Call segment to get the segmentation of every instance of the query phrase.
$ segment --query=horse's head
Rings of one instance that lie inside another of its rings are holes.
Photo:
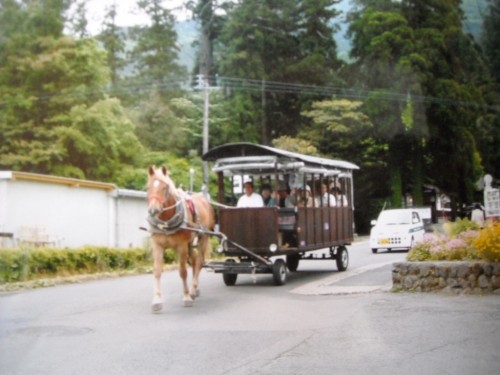
[[[156,216],[169,209],[174,208],[178,197],[175,186],[169,177],[167,167],[156,168],[155,166],[150,166],[148,170],[148,211],[151,216]]]

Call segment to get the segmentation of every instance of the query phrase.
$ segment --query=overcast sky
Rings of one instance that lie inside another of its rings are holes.
[[[143,13],[138,11],[136,4],[138,0],[87,0],[86,3],[88,23],[88,30],[91,35],[96,35],[101,31],[103,18],[106,12],[106,8],[115,3],[117,7],[117,16],[116,21],[118,26],[133,26],[147,23],[147,18]],[[167,8],[172,10],[178,19],[184,19],[189,18],[190,15],[183,6],[184,0],[165,0],[161,3]]]

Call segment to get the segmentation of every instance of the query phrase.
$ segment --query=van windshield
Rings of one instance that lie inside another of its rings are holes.
[[[411,213],[408,211],[399,211],[389,210],[381,212],[378,219],[377,224],[390,225],[402,225],[411,223]]]

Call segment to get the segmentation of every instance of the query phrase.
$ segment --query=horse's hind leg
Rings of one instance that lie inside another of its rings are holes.
[[[188,248],[187,244],[179,253],[179,258],[180,262],[179,269],[179,273],[183,283],[183,300],[184,306],[189,307],[193,305],[193,300],[189,292],[187,277],[188,275],[187,266]]]
[[[161,311],[163,307],[163,300],[161,290],[161,285],[160,281],[163,268],[163,248],[157,244],[156,244],[154,240],[152,242],[152,248],[154,263],[154,271],[153,269],[154,277],[154,294],[152,302],[152,311],[157,312]]]

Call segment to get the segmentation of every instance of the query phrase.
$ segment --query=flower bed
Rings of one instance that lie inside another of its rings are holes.
[[[441,290],[466,293],[500,293],[500,222],[490,223],[485,229],[480,229],[473,223],[465,219],[445,225],[443,234],[426,234],[423,241],[415,245],[406,258],[409,262],[393,264],[393,291],[434,291]]]

